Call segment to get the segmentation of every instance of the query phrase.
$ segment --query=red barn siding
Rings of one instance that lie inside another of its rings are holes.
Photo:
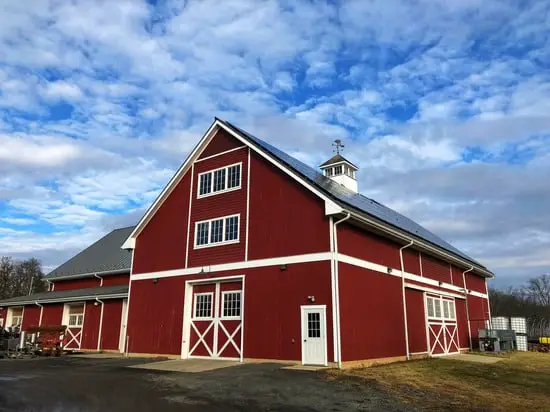
[[[406,288],[406,295],[407,317],[407,325],[409,344],[409,353],[428,352],[426,337],[426,323],[424,305],[424,292]]]
[[[457,322],[459,339],[460,348],[469,348],[469,338],[468,323],[466,309],[466,301],[462,299],[455,299],[455,305]]]
[[[62,323],[63,312],[64,308],[64,304],[61,303],[57,304],[44,304],[42,319],[42,326],[60,326]]]
[[[35,305],[24,306],[23,320],[21,326],[21,330],[25,331],[30,327],[34,327],[39,326],[40,316],[40,307]]]
[[[457,266],[452,266],[453,280],[453,284],[462,288],[464,288],[463,275],[462,277],[463,272],[467,269],[461,270],[462,269],[455,267]]]
[[[129,353],[180,354],[181,350],[184,293],[186,277],[160,278],[156,284],[151,280],[132,281],[127,330],[129,338]]]
[[[445,262],[423,253],[422,256],[422,264],[423,276],[429,278],[439,281],[447,283],[451,283],[450,267],[449,263]]]
[[[403,256],[404,268],[405,272],[412,273],[412,274],[421,275],[419,252],[411,249],[403,249]]]
[[[401,282],[399,278],[341,263],[339,268],[340,286],[340,301],[342,361],[360,360],[406,355],[405,344]]]
[[[6,326],[7,318],[7,308],[0,308],[0,319],[4,321],[2,322],[0,322],[4,327]]]
[[[241,261],[245,260],[247,195],[248,155],[248,150],[238,150],[196,163],[193,178],[194,183],[193,190],[193,197],[189,238],[189,257],[188,266],[191,267]],[[194,249],[195,241],[195,222],[234,214],[239,214],[239,243]],[[197,198],[197,191],[199,174],[205,172],[236,163],[241,163],[241,188],[236,190],[200,198]]]
[[[185,267],[186,239],[191,178],[190,170],[185,175],[136,239],[136,247],[134,252],[133,273],[143,273],[182,268]]]
[[[365,231],[349,224],[343,223],[338,226],[338,251],[341,253],[389,267],[394,268],[400,268],[399,245],[387,239]]]
[[[69,290],[89,288],[100,287],[100,280],[95,277],[87,277],[85,278],[76,279],[68,280],[61,280],[53,282],[55,286],[53,291]]]
[[[244,146],[244,144],[233,137],[228,133],[224,130],[219,130],[216,134],[212,139],[208,145],[203,151],[199,157],[201,159],[220,153],[240,147]],[[242,149],[245,150],[245,148]]]
[[[478,335],[478,329],[482,329],[486,327],[484,322],[489,319],[489,314],[488,301],[487,299],[469,295],[468,298],[468,305],[471,328],[472,337],[477,339]]]
[[[125,285],[129,284],[129,273],[123,273],[125,274],[108,275],[103,277],[103,286]]]
[[[96,350],[97,348],[99,330],[99,326],[101,314],[101,304],[94,305],[94,301],[86,302],[84,319],[82,335],[81,348],[82,349]]]
[[[329,220],[325,215],[324,202],[277,168],[255,154],[251,152],[251,175],[249,237],[249,260],[321,252],[330,251]]]
[[[104,305],[103,320],[101,342],[101,349],[110,350],[119,350],[120,329],[122,317],[122,311],[123,299],[114,299],[112,300],[105,300]]]
[[[466,281],[466,285],[467,289],[475,291],[482,293],[486,293],[487,292],[485,278],[482,277],[477,275],[473,274],[471,272],[465,274]]]

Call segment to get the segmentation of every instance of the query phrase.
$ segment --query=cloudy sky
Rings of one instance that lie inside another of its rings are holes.
[[[315,166],[332,154],[330,142],[337,137],[346,141],[345,155],[360,166],[360,191],[413,218],[490,267],[498,275],[497,285],[517,284],[529,276],[550,272],[550,2],[538,1],[464,0],[303,1],[224,1],[96,1],[0,0],[0,254],[21,258],[36,255],[49,270],[114,227],[135,223],[216,116],[227,119]]]

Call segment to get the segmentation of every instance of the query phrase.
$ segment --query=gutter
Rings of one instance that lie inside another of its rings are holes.
[[[37,302],[39,301],[35,301],[35,305],[40,307],[40,311],[39,322],[38,326],[40,327],[42,323],[43,309],[43,305],[39,303]]]
[[[127,269],[122,269],[110,271],[92,272],[85,273],[81,274],[61,276],[49,277],[45,280],[56,282],[54,281],[65,280],[76,279],[88,277],[94,277],[97,275],[104,275],[115,274],[130,273],[130,268],[125,268]]]
[[[95,301],[101,304],[101,308],[100,319],[98,335],[97,350],[98,351],[100,351],[101,346],[102,330],[103,322],[104,306],[104,302],[98,298],[96,296]]]
[[[405,273],[403,254],[403,250],[413,245],[415,241],[411,240],[409,241],[411,242],[404,246],[399,249],[400,261],[401,266],[402,294],[403,311],[404,321],[405,339],[406,351],[406,359],[409,360],[410,358],[409,346],[408,327],[407,311],[406,302],[406,293],[404,273]]]
[[[333,249],[334,257],[333,261],[334,267],[333,274],[334,272],[334,290],[335,302],[333,303],[335,306],[335,311],[336,329],[335,333],[337,334],[337,351],[338,357],[337,362],[340,369],[342,368],[341,343],[340,315],[339,292],[339,271],[338,250],[337,229],[337,225],[351,218],[351,213],[348,212],[346,217],[345,217],[333,223]]]
[[[342,211],[345,213],[350,213],[357,220],[366,223],[398,238],[409,242],[413,240],[412,238],[398,231],[387,226],[387,224],[383,224],[371,219],[361,216],[356,213],[345,210]],[[427,250],[437,255],[444,257],[449,260],[459,263],[462,267],[472,267],[472,263],[448,253],[436,247],[432,246],[425,242],[417,240],[414,241],[415,245]],[[478,272],[486,277],[494,278],[494,274],[488,270],[475,265],[474,268]]]
[[[465,298],[466,302],[466,311],[468,327],[470,351],[474,350],[473,349],[471,333],[471,327],[469,313],[468,291],[466,284],[465,278],[465,274],[469,272],[473,271],[474,267],[472,266],[467,270],[462,273],[464,289]]]

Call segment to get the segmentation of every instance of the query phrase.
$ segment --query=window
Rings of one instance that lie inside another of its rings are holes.
[[[194,318],[212,318],[212,299],[213,293],[200,293],[195,295],[195,303]]]
[[[199,174],[198,197],[202,197],[227,191],[239,189],[241,186],[241,165],[240,163]]]
[[[441,298],[433,297],[426,297],[427,309],[427,313],[429,318],[451,320],[456,320],[456,315],[455,302],[451,300]]]
[[[68,316],[68,326],[71,327],[82,327],[83,323],[84,313],[84,305],[71,305],[70,307],[69,305]]]
[[[83,322],[83,315],[81,314],[73,314],[69,315],[69,326],[73,326],[77,327],[78,326],[82,326]]]
[[[11,310],[11,325],[8,326],[14,327],[21,326],[23,317],[23,308],[14,308],[12,309]]]
[[[230,243],[237,243],[239,240],[239,215],[234,215],[232,216],[224,217],[196,223],[195,248],[212,246]]]
[[[307,314],[308,332],[308,338],[320,338],[321,336],[321,332],[320,313],[318,312],[312,312]]]
[[[241,314],[241,291],[229,291],[227,292],[222,292],[222,309],[223,307],[222,316],[224,318],[240,318]]]

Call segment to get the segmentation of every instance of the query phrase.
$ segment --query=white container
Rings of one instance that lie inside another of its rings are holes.
[[[493,317],[491,320],[491,325],[492,329],[501,330],[506,330],[510,329],[510,323],[508,318],[506,317]]]
[[[516,340],[517,350],[520,351],[526,351],[528,350],[528,346],[527,337],[525,336],[516,336]]]
[[[513,317],[510,319],[511,329],[513,330],[517,333],[527,333],[526,318],[522,317]]]

